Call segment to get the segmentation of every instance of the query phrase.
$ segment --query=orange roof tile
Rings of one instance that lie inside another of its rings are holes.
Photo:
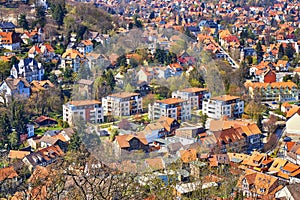
[[[156,102],[166,104],[173,105],[171,104],[176,104],[184,102],[187,102],[187,100],[185,100],[178,98],[167,98],[169,99],[160,100],[156,100]]]
[[[76,106],[84,106],[88,105],[101,104],[101,102],[96,100],[80,100],[76,101],[71,101],[66,104],[70,104]]]

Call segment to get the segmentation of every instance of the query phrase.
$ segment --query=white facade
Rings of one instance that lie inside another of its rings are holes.
[[[202,107],[202,103],[203,99],[209,99],[211,95],[210,94],[207,89],[203,88],[188,88],[186,89],[175,91],[172,93],[172,98],[180,98],[186,100],[190,103],[191,107],[191,109],[201,109]]]
[[[106,97],[102,98],[102,103],[105,117],[106,116],[110,115],[115,116],[128,116],[140,113],[142,110],[142,97],[137,93],[121,92],[123,93],[118,93],[112,94]]]
[[[232,96],[226,95],[222,96],[216,97],[215,98],[207,99],[203,101],[203,106],[202,110],[203,114],[205,114],[210,118],[216,119],[220,119],[225,116],[227,116],[231,118],[240,117],[244,112],[244,101],[241,101],[240,98]]]
[[[153,105],[149,104],[148,106],[149,108],[148,112],[149,116],[148,116],[150,120],[156,120],[163,116],[169,117],[175,119],[179,121],[185,121],[190,119],[191,117],[191,107],[190,103],[186,100],[181,99],[177,98],[168,98],[170,99],[161,100],[157,100]]]
[[[289,134],[299,134],[300,136],[300,128],[299,124],[300,120],[299,110],[297,114],[296,112],[292,117],[287,120],[286,125],[286,132]]]
[[[103,109],[100,101],[92,100],[85,100],[81,101],[72,101],[67,103],[63,105],[63,120],[68,122],[69,124],[73,125],[76,120],[81,120],[86,121],[92,123],[102,123],[104,120],[103,113]]]

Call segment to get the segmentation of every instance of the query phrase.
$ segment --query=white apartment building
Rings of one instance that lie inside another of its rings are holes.
[[[100,123],[104,122],[103,109],[101,105],[101,102],[96,100],[83,100],[79,101],[71,101],[63,105],[63,120],[67,122],[71,125],[75,125],[73,124],[78,120],[83,120],[87,122],[94,123]]]
[[[188,88],[172,92],[172,98],[180,98],[186,100],[190,103],[191,107],[191,109],[202,109],[202,103],[203,99],[207,99],[210,98],[210,94],[207,88],[199,88],[193,87],[195,88]]]
[[[240,100],[240,98],[236,96],[226,95],[216,97],[212,98],[203,100],[203,105],[202,110],[203,114],[208,114],[206,115],[210,118],[217,119],[221,119],[222,117],[227,116],[230,118],[236,118],[241,117],[241,116],[244,112],[244,101]]]
[[[156,120],[160,118],[162,116],[164,116],[176,119],[178,121],[183,121],[187,120],[191,118],[191,107],[190,103],[186,100],[178,98],[170,98],[168,99],[155,101],[153,105],[149,104],[149,108],[148,112],[149,116],[148,116],[150,120]]]
[[[110,115],[115,116],[128,116],[140,113],[142,110],[142,98],[139,93],[123,92],[119,93],[112,94],[106,97],[102,98],[102,103],[105,117],[106,116]]]

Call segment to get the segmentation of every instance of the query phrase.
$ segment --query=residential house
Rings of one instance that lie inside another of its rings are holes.
[[[30,138],[34,136],[35,135],[34,130],[34,125],[32,124],[27,124],[27,138]]]
[[[82,40],[77,46],[77,50],[83,55],[85,55],[92,52],[93,50],[93,43],[89,40]]]
[[[174,134],[175,130],[179,128],[180,126],[180,125],[177,120],[173,119],[174,118],[165,117],[161,116],[156,122],[148,124],[143,131],[144,134],[148,142],[149,143],[153,142],[156,139],[172,135]]]
[[[292,180],[297,180],[298,183],[300,181],[299,177],[300,179],[300,166],[292,163],[288,163],[284,166],[283,166],[277,174],[277,176],[283,179],[287,180],[292,183],[293,182],[295,182]]]
[[[191,118],[191,107],[190,103],[186,100],[181,99],[177,98],[167,98],[169,99],[161,100],[156,100],[153,105],[149,104],[148,106],[149,108],[148,109],[149,119],[154,120],[158,119],[162,116],[173,118],[180,122],[183,121],[187,120]]]
[[[284,149],[285,159],[292,163],[299,165],[300,165],[300,144],[296,142],[287,142],[284,147]]]
[[[55,119],[45,116],[39,116],[41,117],[37,117],[34,121],[38,126],[49,126],[58,124],[58,123]]]
[[[94,53],[88,53],[85,55],[88,63],[89,68],[91,69],[95,67],[96,66],[102,66],[100,67],[108,68],[111,64],[110,60],[105,55]]]
[[[141,67],[141,68],[137,73],[137,80],[140,82],[145,82],[149,83],[154,79],[167,79],[172,76],[172,74],[171,69],[167,67],[154,66],[152,67]]]
[[[270,194],[276,190],[279,185],[279,179],[273,176],[261,173],[255,172],[249,172],[248,174],[242,175],[238,181],[237,186],[238,190],[242,192],[244,197],[249,198],[259,198]]]
[[[287,116],[286,126],[286,130],[287,134],[298,135],[300,134],[300,128],[299,124],[300,116],[300,108],[298,107],[294,107],[296,108],[292,109],[288,112],[289,116]]]
[[[290,184],[283,187],[283,188],[276,192],[275,197],[277,199],[281,199],[296,200],[300,199],[300,194],[299,190],[300,186],[300,183],[293,183],[295,184]]]
[[[221,153],[232,152],[242,152],[246,151],[247,147],[246,139],[247,137],[245,133],[242,133],[240,132],[236,129],[232,127],[231,128],[225,129],[224,129],[220,131],[213,132],[213,134],[216,140],[216,145],[213,150],[215,152]]]
[[[43,59],[48,62],[49,61],[50,61],[56,56],[54,48],[49,44],[41,44],[39,45],[35,45],[30,48],[28,52],[28,57],[30,58],[34,58],[39,55]]]
[[[17,78],[21,77],[26,78],[26,79],[29,83],[34,80],[38,80],[39,81],[43,80],[44,74],[45,72],[43,67],[41,63],[37,62],[35,59],[31,58],[23,58],[25,59],[21,59],[17,65],[13,65],[13,66],[10,71],[11,76],[15,78]]]
[[[25,31],[21,36],[21,40],[22,38],[23,43],[27,44],[34,43],[40,43],[44,41],[44,34],[42,30],[42,29],[37,30],[36,28],[35,30],[29,31]]]
[[[12,22],[0,22],[0,31],[3,32],[14,32],[16,27]]]
[[[199,133],[204,131],[205,130],[201,127],[183,127],[178,129],[177,129],[175,134],[177,135],[175,136],[186,138],[195,138]]]
[[[22,183],[22,179],[21,178],[16,171],[13,166],[8,166],[10,167],[5,167],[0,169],[0,193],[9,195],[7,194],[13,195],[17,190],[21,184]]]
[[[29,98],[30,94],[30,85],[25,78],[6,78],[0,85],[0,91],[2,95],[0,101],[3,103],[7,103],[11,102],[12,98]]]
[[[94,100],[82,100],[80,101],[71,101],[63,105],[63,120],[67,122],[71,125],[75,125],[73,124],[76,123],[76,120],[81,120],[92,123],[100,123],[104,122],[103,108],[100,101]]]
[[[280,108],[283,113],[287,113],[288,111],[292,109],[293,106],[289,103],[288,102],[284,102],[281,106],[281,108]]]
[[[40,150],[36,152],[34,152],[24,157],[22,161],[24,162],[24,163],[29,169],[31,172],[36,166],[40,165],[41,166],[46,166],[54,162],[60,157],[64,155],[63,151],[61,150],[59,146],[55,145],[54,146],[50,146],[46,148]]]
[[[115,93],[102,98],[102,101],[104,113],[105,116],[113,115],[111,116],[128,116],[140,113],[142,110],[142,98],[140,94],[138,93],[125,92],[121,92],[119,93]]]
[[[169,69],[170,69],[171,76],[181,76],[182,72],[183,74],[184,68],[178,63],[173,63],[171,64],[170,64],[166,67]]]
[[[36,92],[48,90],[55,87],[55,85],[49,80],[44,80],[40,81],[34,80],[30,83],[32,92]]]
[[[23,158],[31,153],[30,151],[14,150],[10,150],[9,153],[8,158],[11,159],[23,159]]]
[[[40,139],[40,147],[43,148],[49,147],[55,145],[59,146],[62,151],[65,152],[67,151],[67,145],[66,141],[62,141],[65,140],[65,139],[61,137],[62,138],[60,138],[57,133],[57,135],[51,136],[53,137],[45,135],[41,138]]]
[[[255,83],[247,82],[243,85],[248,89],[249,95],[254,99],[257,94],[261,101],[274,101],[279,102],[292,101],[296,101],[298,100],[299,90],[298,92],[298,87],[295,83],[291,82],[282,82],[262,83]]]
[[[84,55],[83,55],[76,50],[74,49],[67,49],[65,53],[63,53],[61,61],[61,66],[64,70],[66,67],[70,67],[74,72],[78,72],[79,69],[81,65],[84,61]]]
[[[115,143],[116,156],[121,156],[131,151],[141,150],[145,152],[148,152],[149,148],[148,142],[144,135],[141,133],[137,133],[139,134],[127,134],[116,136]]]
[[[11,51],[20,49],[21,42],[19,36],[14,32],[0,32],[0,48],[2,48],[7,49]]]
[[[92,99],[93,97],[93,89],[94,81],[86,79],[81,79],[76,82],[76,83],[78,87],[78,91],[77,95],[79,95],[85,99]]]
[[[225,116],[227,116],[230,118],[236,118],[241,117],[241,116],[244,112],[244,101],[242,101],[239,97],[235,96],[227,95],[223,95],[221,96],[215,97],[208,99],[204,99],[203,102],[202,113],[205,114],[210,118],[216,119],[220,119]]]
[[[210,94],[207,88],[187,88],[182,90],[174,91],[172,94],[172,98],[180,98],[186,100],[190,103],[191,107],[191,109],[202,109],[203,98],[204,99],[208,99],[210,98]]]

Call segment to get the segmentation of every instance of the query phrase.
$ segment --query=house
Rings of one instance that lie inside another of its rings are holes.
[[[91,69],[95,67],[95,66],[99,66],[99,65],[105,68],[108,68],[111,64],[111,63],[108,57],[105,56],[105,55],[92,52],[93,53],[88,53],[85,55],[88,63],[89,68]]]
[[[11,159],[23,159],[23,158],[31,153],[30,151],[13,150],[12,150],[10,150],[9,153],[8,158]]]
[[[92,123],[100,123],[104,122],[104,118],[103,109],[101,102],[96,100],[80,100],[78,101],[71,101],[63,105],[63,120],[67,122],[71,125],[73,125],[78,121],[76,120],[81,120]]]
[[[63,151],[61,150],[59,146],[55,145],[54,146],[50,146],[46,148],[44,148],[36,152],[34,152],[24,157],[22,161],[24,162],[24,163],[29,169],[31,172],[36,166],[40,165],[41,166],[46,166],[54,162],[60,157],[64,155]]]
[[[210,94],[207,88],[187,88],[182,90],[174,91],[172,94],[172,98],[180,98],[186,100],[190,103],[191,107],[191,109],[202,109],[203,99],[208,99],[210,98]]]
[[[34,43],[39,43],[43,42],[44,38],[44,34],[42,30],[42,29],[37,30],[36,28],[35,30],[29,31],[25,31],[21,36],[21,40],[22,38],[23,43],[27,44]]]
[[[185,150],[179,150],[179,154],[181,159],[183,163],[188,163],[193,161],[197,161],[198,160],[197,155],[197,150],[195,149],[189,149]]]
[[[30,138],[34,136],[35,135],[34,132],[34,125],[30,124],[27,124],[27,138]]]
[[[299,183],[300,173],[300,166],[292,163],[288,163],[284,166],[283,166],[277,174],[277,176],[283,179],[285,179],[289,181],[290,182],[294,182],[291,180],[295,179],[299,179],[298,180]]]
[[[78,86],[78,91],[77,95],[80,95],[80,97],[84,97],[84,99],[91,99],[93,96],[93,89],[94,81],[86,79],[81,79],[76,82],[76,83]]]
[[[292,105],[287,102],[284,102],[281,106],[281,108],[280,108],[283,113],[287,113],[292,107]]]
[[[43,148],[44,148],[56,145],[59,146],[60,149],[64,152],[68,151],[67,150],[67,145],[66,141],[64,137],[59,137],[59,134],[55,134],[57,135],[51,136],[53,137],[45,135],[41,138],[40,139],[40,147]]]
[[[295,142],[287,142],[285,145],[284,149],[285,159],[292,163],[300,165],[300,144]]]
[[[236,118],[241,117],[241,116],[244,112],[244,101],[241,100],[240,97],[228,95],[223,95],[221,96],[215,97],[208,99],[204,99],[203,102],[202,113],[207,115],[210,118],[216,119],[220,119],[225,116],[227,116],[230,118]]]
[[[141,133],[137,133],[139,134],[128,134],[116,136],[115,143],[115,145],[117,156],[122,156],[125,152],[125,154],[131,151],[141,150],[145,152],[148,152],[149,148],[148,142],[144,135]]]
[[[43,67],[41,63],[37,62],[35,59],[31,58],[23,58],[25,59],[21,59],[17,65],[13,65],[10,71],[10,75],[15,78],[17,78],[21,77],[26,78],[26,79],[29,83],[34,80],[38,80],[39,81],[43,80],[44,74],[45,72]]]
[[[273,176],[261,173],[255,172],[250,172],[248,173],[240,176],[240,178],[238,181],[237,186],[238,190],[242,192],[243,193],[243,197],[250,198],[259,198],[270,194],[276,190],[280,184],[279,179]]]
[[[82,55],[86,55],[87,53],[91,53],[93,50],[93,43],[89,40],[83,40],[77,45],[77,49]]]
[[[182,72],[183,74],[184,68],[178,63],[173,63],[171,64],[170,64],[166,67],[169,69],[170,69],[171,76],[181,76]]]
[[[18,34],[14,32],[0,32],[0,48],[2,48],[7,49],[11,51],[20,49],[21,41]]]
[[[12,22],[0,22],[0,31],[3,32],[14,32],[16,27]]]
[[[275,198],[277,199],[281,199],[296,200],[300,199],[300,194],[299,189],[300,187],[300,183],[293,183],[295,184],[290,184],[285,186],[281,189],[275,193]]]
[[[30,85],[25,78],[9,78],[11,77],[7,78],[0,84],[0,91],[3,95],[0,100],[3,104],[5,102],[7,103],[11,102],[12,98],[29,98],[30,94]]]
[[[106,116],[111,116],[109,115],[116,116],[128,116],[140,113],[142,110],[142,98],[140,94],[139,93],[125,92],[121,92],[117,93],[114,93],[102,98],[103,109],[105,117]]]
[[[175,130],[180,127],[180,124],[175,119],[167,117],[165,117],[161,116],[156,122],[148,124],[143,131],[148,142],[149,143],[153,142],[156,139],[172,135],[173,133],[174,135]]]
[[[153,105],[149,104],[148,109],[149,119],[154,120],[158,119],[162,116],[173,118],[177,120],[179,122],[187,120],[191,118],[191,107],[190,103],[186,100],[185,100],[178,98],[167,98],[169,99],[161,100],[156,100]]]
[[[298,87],[295,83],[291,82],[279,82],[265,83],[261,83],[255,82],[257,83],[248,82],[248,81],[244,84],[248,91],[251,98],[255,98],[255,95],[260,94],[259,97],[261,101],[274,101],[278,102],[293,101],[297,101],[298,99]]]
[[[41,116],[37,118],[33,121],[40,126],[49,126],[58,124],[58,122],[54,119],[49,117],[43,116]]]
[[[296,108],[296,110],[291,116],[287,116],[286,126],[286,130],[287,134],[297,135],[300,134],[300,128],[299,124],[300,116],[300,108],[298,108],[300,107]],[[294,111],[294,109],[292,110],[289,111]],[[290,113],[292,112],[287,112]]]
[[[28,57],[31,58],[35,58],[37,56],[41,56],[41,58],[48,62],[49,61],[50,61],[56,56],[54,48],[49,44],[41,44],[39,45],[35,45],[30,48],[28,52]]]
[[[195,138],[198,134],[199,133],[204,131],[202,127],[184,127],[180,128],[177,128],[175,132],[176,136],[186,138]]]
[[[230,127],[232,128],[224,129],[220,131],[213,132],[213,134],[216,140],[216,145],[213,150],[213,151],[218,153],[237,152],[241,152],[246,151],[247,147],[246,143],[246,139],[247,137],[245,133],[242,133],[240,132],[236,129],[232,127]]]
[[[84,55],[83,55],[76,50],[74,49],[67,49],[65,53],[63,53],[61,61],[61,66],[64,70],[66,67],[70,67],[74,72],[78,72],[79,69],[81,65],[84,61]]]
[[[21,178],[16,171],[13,166],[8,166],[10,167],[5,167],[0,169],[0,192],[3,194],[8,194],[13,195],[17,190],[21,184],[22,183],[22,179]]]
[[[32,92],[36,92],[48,90],[55,87],[55,85],[49,80],[44,80],[40,81],[34,80],[30,83]]]

